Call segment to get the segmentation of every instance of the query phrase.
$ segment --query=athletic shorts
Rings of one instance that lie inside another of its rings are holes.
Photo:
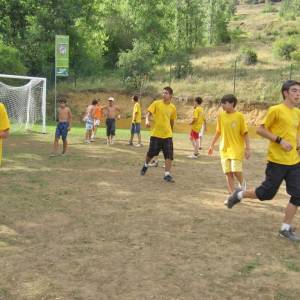
[[[221,159],[221,163],[224,174],[232,172],[242,172],[243,170],[243,165],[242,160],[228,159]]]
[[[285,180],[287,193],[290,195],[290,203],[296,206],[300,206],[300,163],[293,165],[285,165],[279,164],[272,162],[268,162],[265,173],[265,179],[260,186],[256,188],[255,192],[258,199],[262,201],[265,200],[269,200],[273,199],[277,192],[283,180]]]
[[[153,137],[154,136],[150,137],[150,142],[149,149],[147,155],[150,158],[152,158],[159,155],[160,151],[162,151],[165,159],[168,159],[173,160],[173,142],[172,138],[163,138]]]
[[[141,123],[132,123],[131,126],[131,134],[140,134],[141,127]]]
[[[100,126],[100,119],[96,119],[94,122],[94,126]]]
[[[68,122],[59,122],[57,125],[55,135],[57,139],[58,137],[58,140],[61,136],[63,141],[67,139],[69,124]]]
[[[190,139],[194,140],[198,140],[199,138],[199,133],[193,130],[191,130],[190,135]]]
[[[109,136],[115,136],[115,132],[116,128],[115,123],[116,123],[114,118],[107,118],[106,121],[106,135]]]
[[[87,118],[86,121],[86,130],[92,130],[94,125],[94,123],[93,119],[89,118]]]

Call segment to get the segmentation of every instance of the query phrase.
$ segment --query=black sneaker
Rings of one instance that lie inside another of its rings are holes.
[[[279,232],[279,236],[287,239],[291,241],[295,241],[298,242],[300,241],[300,237],[296,236],[292,229],[289,230],[280,230]]]
[[[175,182],[172,176],[170,175],[165,175],[163,179],[168,182],[170,182],[174,183]]]
[[[144,164],[143,166],[140,173],[142,176],[145,175],[146,171],[147,173],[148,166],[147,168]]]
[[[241,188],[237,188],[228,198],[225,202],[224,204],[230,209],[235,205],[241,201],[238,197],[238,193],[243,190]]]

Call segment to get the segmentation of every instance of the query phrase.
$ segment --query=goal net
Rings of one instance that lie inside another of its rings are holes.
[[[40,124],[40,132],[46,133],[46,79],[42,78],[22,76],[0,74],[0,100],[5,106],[8,113],[11,124],[11,128],[13,131],[22,130],[33,130],[33,126],[36,124]]]

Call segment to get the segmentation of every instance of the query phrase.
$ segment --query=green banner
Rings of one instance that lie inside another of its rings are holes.
[[[65,77],[69,76],[69,36],[57,35],[56,34],[55,41],[55,58],[56,76]]]

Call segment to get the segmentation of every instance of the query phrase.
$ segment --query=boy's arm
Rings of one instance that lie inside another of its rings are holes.
[[[275,135],[267,129],[266,129],[264,125],[260,125],[257,130],[257,134],[273,142],[277,142],[278,137],[281,140],[278,140],[280,145],[282,149],[288,152],[292,150],[292,148],[291,144],[286,141],[280,137],[279,137]]]
[[[208,155],[212,155],[213,153],[213,148],[216,142],[220,136],[220,133],[218,132],[216,132],[213,138],[210,146],[208,150]]]
[[[197,118],[193,118],[189,125],[193,125],[197,120]]]
[[[69,125],[68,129],[70,130],[71,129],[72,121],[72,114],[70,108],[68,111],[68,119]]]
[[[248,132],[244,134],[245,146],[245,155],[246,159],[249,159],[250,157],[250,141]]]
[[[149,127],[152,125],[150,124],[151,122],[152,113],[149,111],[147,111],[145,121],[146,126]]]
[[[9,128],[2,131],[0,131],[0,138],[7,138],[9,135],[9,129]]]
[[[174,119],[170,119],[170,123],[172,131],[173,133],[174,125]]]

